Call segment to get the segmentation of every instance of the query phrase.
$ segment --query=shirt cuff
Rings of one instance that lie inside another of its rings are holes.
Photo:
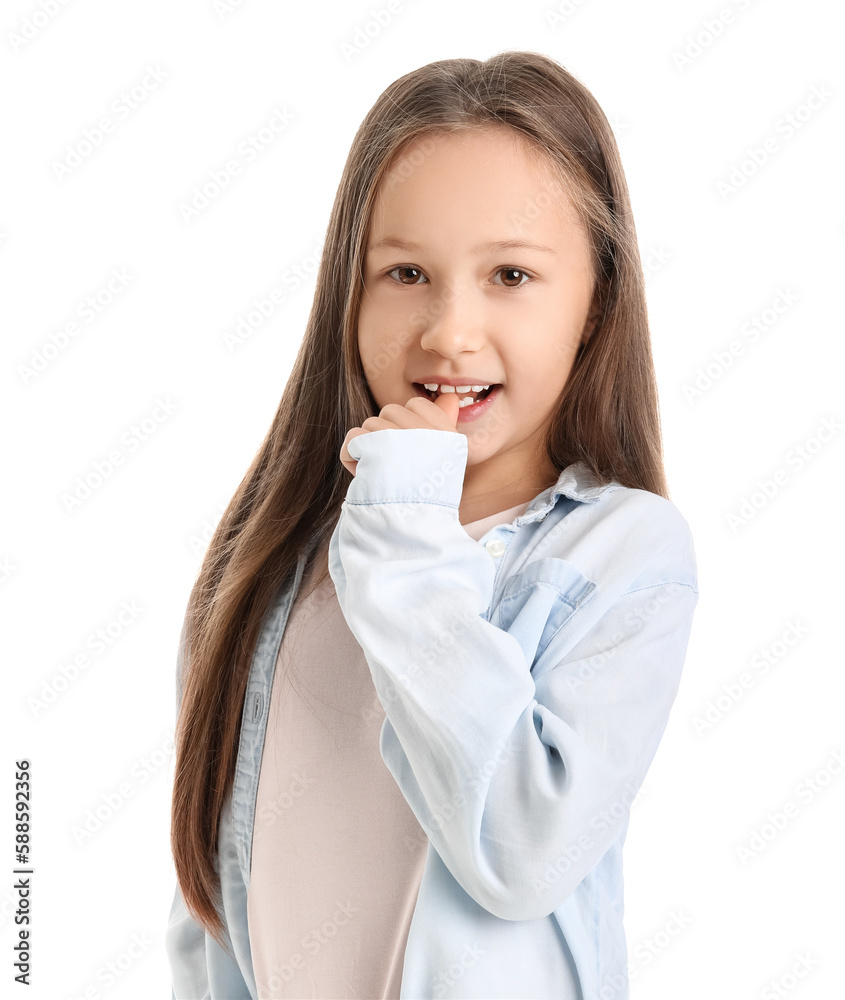
[[[467,437],[461,433],[430,428],[388,428],[362,434],[352,439],[347,446],[350,456],[359,463],[354,478],[347,491],[346,502],[350,504],[371,504],[385,502],[414,502],[436,504],[460,508],[468,451]]]

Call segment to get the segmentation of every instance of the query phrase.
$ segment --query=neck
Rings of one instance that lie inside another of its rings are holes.
[[[548,462],[543,467],[516,477],[499,478],[490,474],[484,475],[481,466],[467,467],[459,512],[459,520],[462,525],[477,521],[531,500],[557,481],[560,472]]]

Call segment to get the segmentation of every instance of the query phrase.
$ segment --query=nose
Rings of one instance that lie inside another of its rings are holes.
[[[483,336],[482,305],[470,284],[453,281],[445,286],[441,294],[429,302],[419,311],[418,318],[421,322],[420,346],[425,350],[434,351],[446,357],[479,349]]]

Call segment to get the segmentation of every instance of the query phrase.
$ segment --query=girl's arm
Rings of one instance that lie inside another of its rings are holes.
[[[435,849],[462,887],[485,909],[504,919],[534,919],[556,911],[626,828],[629,808],[656,751],[677,690],[697,596],[694,554],[687,525],[672,503],[644,491],[615,489],[595,503],[580,502],[543,538],[526,545],[493,615],[504,627],[487,620],[500,562],[467,534],[457,520],[468,447],[463,434],[431,429],[386,429],[358,436],[349,443],[350,455],[359,462],[330,545],[330,570],[346,621],[364,651],[386,716],[379,739],[382,756]]]

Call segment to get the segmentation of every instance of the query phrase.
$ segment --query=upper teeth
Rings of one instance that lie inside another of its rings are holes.
[[[423,385],[428,391],[455,392],[461,394],[465,394],[471,391],[479,392],[490,388],[490,385],[473,385],[461,386],[441,385],[434,383],[428,383]]]

